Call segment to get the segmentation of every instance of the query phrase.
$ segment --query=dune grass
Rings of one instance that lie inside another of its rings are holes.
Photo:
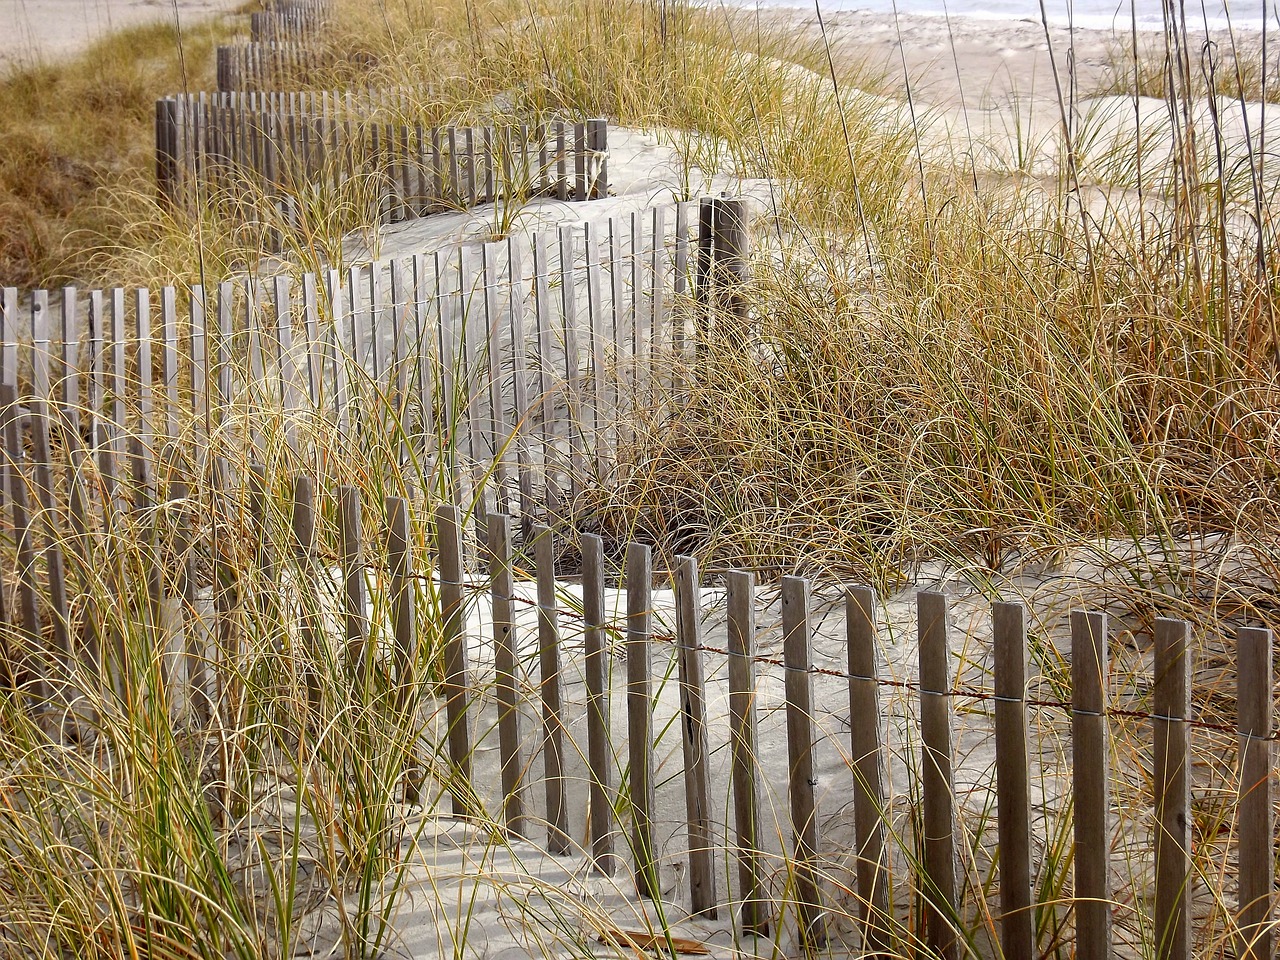
[[[975,144],[937,145],[923,116],[914,125],[864,92],[878,81],[815,46],[685,6],[603,1],[345,5],[337,29],[372,83],[435,82],[446,92],[424,117],[595,116],[660,130],[694,167],[773,179],[776,204],[760,222],[744,327],[719,317],[695,366],[669,357],[688,393],[673,415],[637,420],[635,449],[611,487],[587,491],[575,508],[582,523],[718,565],[743,564],[899,585],[939,557],[990,592],[1019,572],[1057,572],[1086,555],[1097,598],[1123,614],[1136,650],[1156,612],[1192,617],[1203,635],[1243,620],[1276,624],[1278,387],[1273,182],[1255,144],[1229,143],[1225,114],[1190,111],[1200,83],[1191,72],[1155,91],[1169,106],[1172,141],[1135,160],[1119,129],[1082,124],[1034,146],[1053,176],[1030,176],[1024,167],[974,169]],[[358,436],[340,437],[326,421],[302,428],[303,465],[275,422],[247,408],[202,442],[200,417],[183,425],[193,448],[228,457],[238,476],[250,474],[250,456],[265,463],[261,498],[217,499],[204,482],[173,506],[134,511],[82,553],[74,536],[61,543],[82,612],[116,656],[77,668],[69,694],[82,693],[76,730],[54,730],[10,699],[0,707],[3,783],[0,950],[57,956],[284,957],[309,937],[318,904],[330,912],[342,956],[375,956],[394,945],[393,917],[407,866],[400,844],[424,824],[405,792],[405,762],[430,723],[400,701],[390,658],[360,683],[336,640],[341,599],[331,560],[340,552],[333,495],[353,484],[370,513],[366,545],[375,571],[387,563],[377,517],[385,497],[416,491],[415,555],[430,555],[426,522],[443,478],[397,461],[406,426],[386,396],[369,393],[364,408],[381,412]],[[160,92],[208,83],[209,51],[228,28],[214,25],[184,34],[185,81],[171,33],[149,29],[108,41],[86,61],[9,77],[0,149],[0,274],[6,283],[110,280],[121,285],[218,276],[254,262],[254,240],[211,215],[162,212],[149,185],[151,102]],[[171,701],[165,676],[175,658],[146,588],[158,556],[177,593],[182,523],[211,534],[212,551],[189,558],[218,585],[186,609],[192,631],[230,623],[212,707]],[[1048,815],[1038,928],[1045,953],[1069,957],[1069,810]],[[958,923],[969,950],[981,952],[995,927],[988,809],[965,812],[967,901]],[[317,202],[292,257],[300,265],[338,264],[340,237],[368,222],[364,206]],[[1225,814],[1203,803],[1196,865],[1218,912],[1201,945],[1207,951],[1231,935],[1227,884],[1213,858]],[[318,551],[312,558],[293,555],[293,476],[303,466],[321,482]],[[439,674],[440,610],[429,580],[418,601],[422,639],[413,668],[428,693]],[[1144,808],[1141,736],[1131,731],[1116,748],[1128,784],[1119,801],[1134,824]],[[521,918],[546,924],[538,950],[587,952],[587,940],[550,904]],[[911,796],[886,817],[906,873],[919,856]],[[892,934],[899,950],[918,947],[918,900],[904,888]],[[1059,679],[1066,661],[1047,627],[1035,637],[1041,674]],[[1139,953],[1154,949],[1137,891],[1127,909]],[[858,907],[846,873],[829,875],[850,922]],[[369,623],[377,644],[391,643],[384,600]],[[794,889],[794,865],[782,858],[774,872],[779,891]],[[1140,690],[1147,669],[1139,651],[1126,661]],[[471,907],[460,903],[453,942],[464,940]],[[487,816],[479,827],[494,849],[504,844]],[[255,432],[268,440],[250,455],[242,440]],[[1216,698],[1226,679],[1196,686]],[[1201,661],[1227,656],[1205,644]]]

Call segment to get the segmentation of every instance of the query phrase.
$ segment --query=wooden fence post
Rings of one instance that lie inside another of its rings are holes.
[[[736,853],[741,901],[741,922],[744,929],[763,935],[768,933],[769,921],[761,873],[759,825],[759,804],[756,778],[758,765],[754,659],[756,654],[754,597],[755,583],[753,573],[731,570],[726,577],[728,612],[728,630],[732,782],[737,840]]]
[[[632,809],[632,845],[635,862],[635,880],[638,896],[655,899],[660,895],[652,831],[652,821],[655,799],[652,750],[653,746],[651,674],[651,594],[652,572],[650,546],[630,542],[626,557],[627,627],[626,638],[629,772],[629,787]]]
[[[591,774],[589,810],[594,869],[605,875],[613,875],[618,865],[614,850],[615,825],[613,817],[610,730],[608,655],[605,642],[604,565],[603,540],[597,535],[583,535],[582,540],[585,667],[587,693],[588,757]]]
[[[736,321],[745,321],[747,311],[742,289],[749,278],[748,267],[749,241],[747,200],[723,197],[713,200],[712,231],[711,300],[717,316],[731,317]],[[734,330],[730,335],[737,335],[740,331]]]
[[[1000,936],[1004,960],[1034,960],[1030,817],[1031,813],[1027,715],[1025,699],[1027,672],[1027,639],[1024,607],[1019,603],[995,603],[992,608],[994,657],[997,817],[999,853],[999,880],[1001,903]]]
[[[512,570],[512,519],[504,514],[490,515],[486,524],[491,582],[493,639],[495,652],[496,691],[499,708],[498,725],[501,757],[500,764],[503,816],[509,834],[514,837],[527,837],[524,812],[523,767],[520,745],[518,658],[512,608],[514,589]]]
[[[1162,618],[1155,620],[1155,671],[1153,691],[1154,782],[1155,796],[1155,913],[1156,955],[1164,960],[1188,960],[1190,941],[1190,799],[1189,728],[1186,721],[1190,713],[1190,625],[1185,621]]]
[[[397,713],[416,731],[418,710],[417,664],[418,660],[417,609],[417,587],[413,577],[410,538],[411,523],[409,502],[405,498],[390,496],[385,498],[385,511],[387,519],[387,552],[389,567],[392,622],[395,641],[394,652]],[[405,787],[405,801],[412,804],[419,802],[421,777],[416,732],[408,746],[404,763]]]
[[[1241,960],[1272,960],[1274,937],[1271,922],[1274,859],[1273,844],[1274,823],[1272,774],[1273,746],[1270,738],[1272,725],[1272,631],[1260,628],[1241,628],[1237,634],[1238,735],[1239,743],[1239,796],[1237,810],[1237,823],[1239,874],[1237,957]]]
[[[1075,901],[1078,960],[1109,960],[1111,953],[1111,898],[1109,878],[1109,737],[1106,710],[1106,695],[1109,661],[1107,647],[1107,615],[1076,610],[1071,613],[1072,653],[1072,722],[1073,784],[1075,796],[1074,838]]]
[[[892,919],[889,909],[889,867],[886,843],[886,820],[885,771],[881,739],[881,719],[877,665],[876,593],[871,587],[852,587],[846,597],[851,746],[854,777],[855,832],[857,845],[857,878],[865,951],[876,956],[886,956]]]
[[[339,489],[339,514],[342,566],[344,587],[344,630],[346,663],[357,695],[362,701],[367,691],[373,653],[369,635],[363,539],[361,494],[358,487],[342,485]]]
[[[809,582],[804,578],[787,576],[782,579],[782,609],[787,723],[790,813],[794,835],[796,882],[801,939],[808,953],[826,944],[826,921],[821,907],[817,871],[818,843],[817,780],[813,758],[814,730],[812,676],[812,634],[809,619]]]
[[[608,121],[602,118],[586,120],[588,147],[594,158],[592,181],[588,198],[594,200],[607,198],[609,186],[608,159]]]
[[[539,652],[543,726],[543,752],[548,828],[548,852],[562,856],[570,851],[568,814],[564,788],[564,772],[562,681],[560,664],[558,610],[556,595],[553,533],[547,526],[535,525],[533,530],[537,579]]]
[[[293,482],[291,527],[295,560],[298,571],[301,612],[300,633],[305,654],[312,662],[304,664],[309,706],[318,722],[322,697],[317,670],[324,660],[325,630],[322,616],[318,608],[314,565],[316,561],[316,519],[314,482],[308,475],[298,475]]]
[[[717,911],[714,858],[714,838],[711,827],[709,754],[703,676],[699,602],[699,578],[697,560],[687,556],[677,558],[675,593],[677,607],[676,632],[685,774],[685,788],[688,831],[691,912],[714,919]]]
[[[463,566],[459,509],[453,504],[439,504],[435,514],[440,586],[440,611],[445,657],[445,678],[443,686],[445,695],[448,749],[453,770],[450,787],[454,816],[469,817],[474,813],[474,792],[472,786],[471,740],[468,722],[468,667],[464,621],[465,609],[463,598]]]
[[[947,634],[947,602],[944,594],[922,590],[917,596],[923,784],[923,820],[926,875],[921,879],[924,888],[926,934],[929,948],[944,960],[957,960],[959,945],[955,926],[958,911],[954,835],[955,824],[952,770],[952,744],[949,654]]]

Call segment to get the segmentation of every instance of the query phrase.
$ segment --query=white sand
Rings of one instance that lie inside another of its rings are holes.
[[[113,32],[127,27],[161,21],[186,25],[219,13],[230,11],[242,5],[241,0],[0,0],[0,74],[13,67],[25,67],[74,55]]]

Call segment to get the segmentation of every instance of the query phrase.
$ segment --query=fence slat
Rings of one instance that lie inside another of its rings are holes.
[[[871,955],[886,956],[892,920],[889,910],[889,868],[886,843],[885,763],[882,751],[882,723],[879,696],[876,612],[878,603],[875,591],[869,587],[852,587],[846,597],[847,658],[849,674],[850,730],[854,780],[855,831],[857,846],[857,879],[864,948]]]
[[[527,837],[524,814],[523,765],[521,753],[519,697],[518,660],[512,608],[513,593],[511,520],[508,515],[491,515],[486,525],[491,582],[493,640],[495,653],[496,694],[499,708],[498,723],[503,816],[509,835],[516,837]]]
[[[1076,951],[1077,960],[1109,960],[1111,953],[1111,898],[1109,878],[1109,734],[1105,712],[1108,669],[1106,614],[1076,610],[1071,613],[1072,654],[1072,774],[1075,797],[1074,839],[1074,869],[1077,942]]]
[[[605,875],[613,875],[618,865],[614,852],[615,827],[613,819],[610,730],[608,656],[605,644],[605,589],[603,540],[597,535],[583,535],[582,542],[585,668],[587,693],[588,757],[591,776],[589,807],[593,862],[596,870]]]
[[[1025,697],[1027,674],[1027,639],[1024,607],[1019,603],[996,603],[992,606],[995,700],[997,819],[999,850],[999,880],[1001,904],[1000,936],[1004,960],[1033,960],[1035,953],[1032,900],[1031,845],[1031,805],[1027,715]]]
[[[816,864],[818,853],[818,816],[816,796],[817,778],[813,759],[814,729],[812,675],[812,632],[809,620],[809,582],[804,578],[789,576],[782,579],[782,610],[785,675],[790,814],[794,835],[795,886],[801,938],[808,952],[826,944],[826,921],[821,907]]]
[[[650,546],[630,542],[626,555],[627,626],[626,640],[629,771],[629,791],[632,808],[632,850],[635,861],[634,875],[638,896],[656,900],[660,893],[653,840],[652,822],[655,800],[652,751],[653,745],[651,676],[652,563]]]
[[[548,830],[548,852],[557,855],[566,854],[570,851],[568,818],[563,769],[564,757],[563,735],[564,731],[560,658],[560,638],[555,578],[555,561],[553,533],[547,526],[537,525],[533,529],[537,581],[540,678],[543,725],[542,737]]]
[[[1274,814],[1272,773],[1273,745],[1270,739],[1272,724],[1272,631],[1261,628],[1241,628],[1237,633],[1237,660],[1239,767],[1239,791],[1237,821],[1239,876],[1237,957],[1241,960],[1270,960],[1273,954],[1274,934],[1270,924],[1273,899],[1274,854],[1273,849]]]
[[[675,586],[678,669],[680,682],[681,728],[683,738],[685,791],[688,833],[691,910],[693,914],[714,918],[717,912],[714,855],[715,842],[711,822],[709,757],[699,613],[700,600],[698,565],[693,557],[678,557]]]
[[[736,837],[736,854],[741,902],[740,920],[744,930],[767,935],[769,924],[768,907],[763,886],[759,830],[759,804],[756,779],[758,762],[754,659],[756,655],[754,598],[755,586],[754,577],[750,572],[730,571],[726,576],[728,619],[730,739]]]
[[[409,501],[403,497],[387,496],[384,503],[387,526],[387,553],[390,577],[391,616],[395,643],[394,654],[397,711],[402,718],[409,719],[417,715],[417,682],[418,642],[416,613],[417,605],[416,581],[413,576],[410,537],[411,522]],[[415,803],[420,799],[420,767],[417,754],[417,745],[415,737],[407,746],[404,767],[406,802]]]
[[[1157,956],[1165,960],[1188,960],[1190,941],[1190,799],[1189,728],[1186,721],[1190,714],[1190,624],[1180,620],[1160,618],[1155,621],[1155,672],[1153,690],[1153,717],[1155,812],[1155,868],[1156,880],[1154,926]]]
[[[453,771],[449,784],[454,816],[470,817],[474,811],[472,779],[471,742],[468,717],[469,688],[463,593],[463,564],[459,510],[453,504],[439,504],[435,512],[437,554],[439,558],[440,608],[445,666],[443,689],[445,694],[448,750]]]
[[[321,707],[321,693],[317,670],[324,661],[325,629],[317,601],[320,595],[315,568],[317,549],[315,483],[309,476],[299,475],[293,479],[291,525],[293,552],[299,580],[301,613],[299,627],[304,656],[303,667],[309,707],[314,713]]]
[[[920,714],[921,718],[923,817],[925,860],[925,874],[921,879],[925,901],[926,938],[930,949],[945,960],[956,960],[959,952],[955,924],[958,913],[954,837],[954,788],[952,778],[952,743],[949,658],[946,596],[940,593],[922,591],[917,596],[920,673]]]

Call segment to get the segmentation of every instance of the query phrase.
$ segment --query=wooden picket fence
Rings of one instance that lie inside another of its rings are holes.
[[[329,13],[329,4],[323,0],[277,0],[265,11],[252,12],[250,37],[253,42],[266,42],[288,39],[307,41],[317,39],[327,24]]]
[[[263,243],[277,251],[301,223],[301,209],[321,200],[331,207],[345,192],[370,204],[376,223],[397,222],[435,212],[503,201],[515,203],[542,197],[575,200],[599,199],[607,194],[608,125],[604,119],[498,127],[428,128],[399,119],[375,119],[401,105],[409,116],[405,91],[348,93],[324,92],[283,94],[191,94],[164,98],[156,103],[156,172],[159,194],[167,204],[193,211],[208,202],[223,216],[257,219],[267,224]]]
[[[229,281],[211,289],[144,291],[5,291],[0,299],[0,446],[5,451],[0,520],[13,561],[0,575],[0,685],[40,715],[72,712],[90,682],[127,704],[139,679],[126,645],[145,635],[180,708],[197,726],[215,722],[243,674],[237,627],[250,603],[261,618],[301,616],[303,646],[323,644],[325,616],[263,596],[263,586],[304,595],[340,574],[338,622],[352,675],[376,668],[391,677],[403,702],[439,703],[442,763],[418,757],[404,787],[420,798],[447,794],[454,813],[489,816],[555,854],[584,848],[605,874],[627,866],[641,895],[658,896],[660,868],[676,855],[688,861],[689,905],[703,916],[730,908],[746,929],[796,926],[807,949],[820,949],[850,916],[866,952],[887,957],[920,946],[945,959],[981,949],[964,933],[976,889],[957,869],[980,843],[964,831],[954,770],[957,703],[992,705],[998,852],[986,914],[1004,957],[1026,960],[1052,951],[1033,917],[1068,913],[1070,952],[1087,959],[1112,956],[1114,838],[1110,739],[1117,724],[1150,724],[1153,900],[1126,906],[1152,931],[1155,955],[1183,960],[1208,934],[1191,926],[1193,861],[1190,774],[1192,733],[1238,749],[1228,828],[1203,841],[1234,853],[1238,892],[1219,896],[1230,932],[1219,939],[1236,958],[1273,955],[1272,637],[1266,629],[1241,630],[1236,653],[1238,720],[1233,731],[1199,720],[1190,700],[1188,624],[1157,620],[1149,703],[1120,708],[1109,690],[1108,619],[1098,612],[1072,614],[1069,696],[1033,696],[1024,608],[1003,602],[993,606],[992,688],[956,682],[946,597],[920,594],[916,679],[882,677],[874,593],[850,588],[844,605],[846,664],[817,664],[809,581],[781,579],[781,658],[761,652],[763,610],[751,571],[703,571],[683,557],[672,574],[671,630],[663,630],[649,545],[625,544],[623,554],[575,528],[574,491],[605,484],[628,451],[631,410],[680,403],[682,367],[715,317],[742,311],[742,202],[721,199],[677,206],[671,232],[660,209],[609,225],[386,262],[319,277]],[[1032,785],[1046,754],[1031,762],[1028,727],[1039,714],[1067,712],[1055,749],[1071,753],[1071,883],[1058,889],[1042,882],[1050,836],[1033,836]],[[919,811],[914,845],[893,824],[890,720],[906,721],[920,747],[906,774]],[[760,748],[755,707],[767,677],[784,686],[787,760],[771,768]],[[658,800],[671,775],[657,766],[669,730],[679,739],[686,821],[664,841]],[[824,796],[852,798],[856,839],[843,867],[822,837]],[[724,576],[727,644],[705,643],[704,590]],[[425,635],[439,629],[444,660],[438,700],[418,669]],[[609,654],[625,656],[625,742],[613,731]],[[341,471],[380,471],[386,501],[369,506]],[[493,669],[477,658],[475,610],[486,593]],[[818,791],[836,730],[848,738],[837,783]],[[880,697],[887,688],[917,697],[919,714],[891,718]],[[556,580],[563,553],[580,556],[581,600]],[[477,764],[488,730],[498,736],[498,770]],[[817,681],[844,689],[847,714],[813,692]],[[583,829],[569,783],[582,777],[589,787]],[[679,689],[673,716],[660,715],[668,675]],[[707,708],[724,691],[728,698],[728,730]],[[896,889],[906,883],[922,909],[903,912]],[[582,673],[585,703],[575,703],[566,678]],[[520,732],[531,713],[540,719],[533,740]],[[920,847],[903,867],[894,847]]]
[[[285,455],[299,465],[332,456],[350,438],[396,436],[394,456],[375,467],[390,477],[414,464],[422,483],[430,476],[461,497],[513,504],[526,524],[569,507],[581,489],[604,482],[627,451],[636,404],[668,403],[678,384],[651,382],[648,372],[656,356],[689,352],[694,312],[708,309],[707,287],[727,281],[707,268],[713,257],[743,259],[745,250],[700,234],[695,202],[558,230],[314,274],[228,280],[211,287],[144,289],[3,291],[0,313],[0,378],[24,405],[40,403],[80,426],[92,444],[103,431],[116,438],[144,438],[149,453],[180,442],[192,463],[221,457],[240,464]],[[288,441],[285,454],[270,448],[276,436]],[[745,231],[738,230],[731,243],[745,244]]]
[[[443,694],[449,764],[439,781],[457,816],[491,816],[552,853],[571,852],[575,835],[602,874],[628,867],[639,896],[657,897],[661,862],[687,861],[689,910],[708,918],[727,907],[744,930],[765,932],[790,922],[807,952],[828,947],[834,918],[853,922],[860,950],[872,956],[1000,956],[1028,960],[1056,953],[1105,960],[1123,946],[1137,956],[1144,944],[1113,935],[1113,914],[1129,913],[1125,926],[1146,930],[1145,950],[1176,960],[1212,951],[1257,960],[1273,956],[1275,894],[1271,631],[1244,627],[1237,634],[1238,709],[1235,730],[1197,720],[1191,697],[1192,625],[1177,619],[1156,619],[1148,709],[1125,709],[1109,686],[1109,619],[1102,613],[1075,610],[1070,617],[1070,692],[1062,701],[1035,698],[1024,604],[997,601],[991,608],[990,688],[958,683],[947,596],[927,591],[917,594],[918,670],[910,682],[881,675],[886,642],[877,625],[880,600],[869,586],[843,588],[845,664],[817,666],[810,581],[789,575],[780,581],[781,658],[758,652],[760,595],[751,571],[700,573],[695,559],[681,556],[667,577],[674,597],[667,633],[657,623],[651,546],[630,542],[611,564],[601,537],[538,527],[524,549],[514,551],[510,518],[488,517],[487,580],[471,577],[471,587],[489,592],[492,680],[469,664],[468,593],[456,506],[442,505],[433,514],[446,669]],[[1112,798],[1112,727],[1145,725],[1153,764],[1148,811],[1151,839],[1136,856],[1154,877],[1149,902],[1120,902],[1113,878],[1118,854]],[[991,884],[962,876],[982,840],[966,831],[955,780],[957,703],[993,705],[994,774],[976,802],[996,821]],[[1070,883],[1047,883],[1049,836],[1034,834],[1033,786],[1041,775],[1029,752],[1032,719],[1047,712],[1070,716],[1069,724],[1054,721],[1050,754],[1069,752]],[[1237,756],[1230,817],[1193,863],[1192,733],[1214,737],[1203,749]],[[918,817],[911,842],[892,818],[890,755],[902,749],[884,738],[893,720],[880,699],[886,687],[915,698],[915,709],[900,715],[918,746],[905,771]],[[686,820],[660,850],[655,796],[662,729],[674,731],[681,744],[677,772],[661,771],[663,781],[681,780]],[[768,768],[759,748],[756,705],[765,674],[785,687],[786,764]],[[1192,930],[1192,900],[1198,873],[1234,853],[1238,893]],[[853,807],[853,848],[835,853],[820,835],[822,795]],[[581,556],[581,595],[557,587],[557,557],[568,538]],[[814,759],[837,736],[848,737],[835,765],[845,783],[820,784]],[[500,781],[473,772],[477,747],[497,734]],[[571,822],[570,783],[589,783],[584,823]],[[987,945],[964,934],[975,901],[983,901]],[[672,715],[661,715],[657,688],[674,675],[678,691]],[[625,696],[625,735],[615,732],[610,697]],[[565,686],[577,681],[586,691],[575,713],[567,707]],[[704,632],[718,622],[727,630],[725,648],[705,643]],[[725,745],[728,770],[712,776],[713,745]],[[709,717],[708,704],[727,696],[727,718]],[[701,599],[710,583],[724,604],[708,610]],[[919,899],[915,915],[900,903],[904,885]],[[610,661],[624,663],[625,683],[612,684]],[[916,848],[904,867],[893,852],[903,844]],[[825,703],[815,700],[814,679],[827,680]],[[529,717],[541,719],[534,736],[520,734]],[[520,643],[520,630],[536,634],[536,644]],[[1044,925],[1043,913],[1067,917]],[[736,883],[719,888],[731,868]]]

